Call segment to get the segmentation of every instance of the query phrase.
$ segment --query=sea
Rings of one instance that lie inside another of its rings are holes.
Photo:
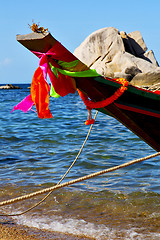
[[[136,240],[160,240],[160,156],[105,174],[53,191],[49,197],[38,206],[25,214],[13,217],[16,223],[31,227],[82,237],[87,237],[90,239],[105,240],[120,239],[127,240],[131,239]],[[17,84],[21,89],[0,90],[0,201],[7,200],[41,190],[54,186],[58,183],[75,159],[84,142],[90,127],[85,125],[87,117],[87,111],[82,101],[77,93],[58,98],[59,99],[50,98],[50,109],[53,115],[53,119],[39,119],[35,111],[24,113],[18,110],[11,113],[13,107],[19,103],[25,97],[30,94],[29,84]],[[62,183],[109,168],[125,163],[132,160],[142,158],[155,153],[155,151],[119,122],[110,116],[99,112],[88,139],[79,157],[71,169],[62,182]],[[15,214],[23,212],[44,198],[45,194],[39,196],[6,206],[0,207],[0,214]],[[93,110],[91,114],[95,115],[96,110]]]

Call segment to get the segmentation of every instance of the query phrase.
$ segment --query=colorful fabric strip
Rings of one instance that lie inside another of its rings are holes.
[[[77,72],[73,72],[66,70],[58,68],[55,68],[55,67],[51,65],[51,62],[50,65],[53,72],[55,72],[55,70],[60,72],[61,74],[66,75],[72,77],[93,77],[100,76],[96,71],[95,69],[90,69],[85,71]]]
[[[54,90],[52,83],[51,85],[50,94],[50,96],[55,98],[59,98],[60,96],[57,92],[56,94],[55,88]]]
[[[68,76],[62,77],[61,73],[58,74],[58,80],[57,78],[52,71],[49,64],[49,56],[57,60],[61,60],[65,62],[71,62],[77,60],[75,56],[73,55],[66,49],[57,41],[54,45],[47,53],[33,52],[36,55],[40,58],[39,65],[39,67],[34,74],[31,86],[31,94],[32,104],[31,104],[33,107],[33,101],[36,107],[38,116],[41,118],[48,118],[52,117],[52,115],[49,110],[49,85],[47,82],[47,74],[48,72],[52,85],[53,85],[55,90],[60,96],[64,96],[68,94],[69,93],[75,93],[75,88],[74,90],[73,84],[70,78],[68,80]],[[18,109],[24,111],[26,111],[26,107],[22,104],[16,104],[18,105],[13,108],[13,111]],[[52,63],[55,67],[59,67],[55,60],[51,59]],[[30,110],[30,105],[27,109],[27,111]],[[26,102],[24,101],[22,100],[22,102]]]
[[[49,109],[49,94],[50,88],[47,82],[47,72],[49,76],[51,81],[51,96],[55,97],[64,96],[70,93],[75,93],[76,89],[75,82],[72,77],[91,77],[100,76],[94,69],[90,69],[86,71],[79,72],[69,71],[60,68],[62,67],[68,69],[74,68],[78,64],[79,60],[72,54],[66,49],[57,41],[51,49],[47,53],[33,52],[34,54],[40,58],[39,62],[39,66],[35,72],[32,80],[31,89],[31,95],[27,96],[21,103],[14,107],[12,111],[19,109],[25,112],[31,109],[34,103],[37,110],[38,117],[43,118],[51,118],[53,117]],[[30,99],[30,102],[27,100]]]
[[[19,103],[15,106],[14,106],[12,111],[10,112],[13,112],[15,110],[20,110],[26,113],[27,111],[32,110],[32,108],[34,104],[34,103],[31,97],[31,94],[29,95],[25,98]]]
[[[38,67],[34,74],[32,81],[31,88],[31,94],[32,100],[33,100],[37,110],[37,114],[39,118],[53,118],[53,117],[49,109],[49,95],[50,87],[46,80],[45,82],[44,75],[44,73],[40,66]]]
[[[58,68],[54,67],[51,63],[49,63],[51,67],[52,71],[57,78],[58,78],[58,73],[60,73],[66,76],[75,77],[93,77],[100,76],[96,71],[95,69],[91,69],[84,71],[78,72],[74,72]],[[69,63],[67,62],[58,61],[58,64],[64,68],[70,68],[76,66],[78,64],[79,60],[74,61]],[[50,95],[53,97],[59,98],[58,97],[61,95],[57,94],[57,93],[54,88],[52,84],[51,87]]]

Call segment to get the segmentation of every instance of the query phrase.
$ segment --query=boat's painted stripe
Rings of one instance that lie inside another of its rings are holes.
[[[155,92],[144,89],[130,85],[128,85],[126,93],[127,92],[129,92],[143,97],[153,99],[159,101],[160,101],[160,94],[157,92]],[[98,77],[94,77],[93,79],[104,84],[119,88],[120,84],[120,83],[117,82],[112,79],[102,77],[102,76]]]
[[[155,117],[160,118],[160,114],[150,111],[149,111],[142,109],[137,108],[125,105],[117,103],[114,104],[118,107],[118,108],[126,110],[135,112],[140,113],[146,115],[152,116]]]

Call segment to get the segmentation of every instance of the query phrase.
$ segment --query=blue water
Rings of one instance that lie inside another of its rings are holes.
[[[159,205],[160,201],[160,156],[146,161],[79,183],[65,189],[60,190],[41,208],[45,208],[47,215],[43,217],[43,221],[39,214],[40,208],[35,210],[37,222],[36,227],[49,229],[66,232],[86,235],[100,239],[109,239],[106,230],[110,222],[112,230],[114,224],[114,229],[113,234],[110,239],[117,239],[118,234],[122,235],[122,239],[159,239],[160,215]],[[39,119],[35,112],[24,113],[19,111],[10,112],[14,106],[30,93],[27,85],[19,85],[23,89],[9,90],[0,90],[0,186],[3,190],[0,196],[3,199],[8,199],[8,192],[12,192],[11,196],[17,196],[56,184],[67,170],[75,158],[81,147],[89,129],[84,123],[87,117],[87,112],[83,103],[77,94],[67,96],[63,98],[55,99],[50,99],[50,109],[53,115],[53,119]],[[147,156],[156,152],[116,120],[99,112],[88,140],[79,158],[64,181],[68,181],[91,173],[124,163],[131,160]],[[136,230],[140,220],[145,222],[147,217],[148,224],[146,227],[149,233],[156,233],[144,237],[144,231]],[[27,217],[16,220],[26,224],[35,225],[31,223],[31,214]],[[120,225],[117,221],[118,218],[120,222],[120,216],[127,219],[121,227],[124,231],[119,229]],[[53,228],[53,212],[57,222],[61,223],[61,227],[55,223],[54,224],[58,228]],[[66,219],[74,219],[74,223],[78,221],[75,227],[72,220],[69,226],[69,220],[61,221],[62,215]],[[156,224],[152,226],[153,218]],[[133,216],[134,214],[135,224],[133,224]],[[130,233],[126,226],[130,226]],[[16,212],[13,206],[11,211]],[[95,224],[95,216],[97,216],[96,225]],[[100,231],[94,226],[99,226]],[[82,227],[76,227],[81,223]],[[85,223],[90,225],[83,227]],[[57,209],[56,200],[59,204]],[[51,212],[51,201],[52,203],[52,215]],[[19,206],[19,212],[22,206]],[[94,110],[93,115],[97,112]],[[88,232],[89,228],[93,229]],[[58,211],[58,215],[54,213]],[[116,219],[114,223],[112,219]]]

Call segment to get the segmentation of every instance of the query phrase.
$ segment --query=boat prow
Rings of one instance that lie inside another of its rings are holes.
[[[98,109],[102,112],[110,115],[115,118],[143,140],[154,149],[159,152],[160,150],[160,97],[159,93],[149,91],[133,86],[129,84],[126,91],[116,100],[112,103],[102,108]],[[121,84],[110,78],[105,78],[102,76],[97,76],[93,77],[73,77],[76,83],[77,88],[86,94],[92,101],[97,102],[101,101],[111,96],[120,88]],[[44,33],[32,33],[24,35],[17,35],[17,41],[21,43],[25,47],[29,50],[33,52],[47,53],[56,43],[58,41],[48,32]],[[85,71],[89,69],[85,64],[80,61],[77,66],[71,68],[71,70],[69,66],[67,70],[78,72]],[[71,56],[72,54],[62,45],[66,52]],[[55,60],[53,55],[49,58]],[[65,67],[60,67],[65,70]],[[73,57],[78,60],[75,56]]]

